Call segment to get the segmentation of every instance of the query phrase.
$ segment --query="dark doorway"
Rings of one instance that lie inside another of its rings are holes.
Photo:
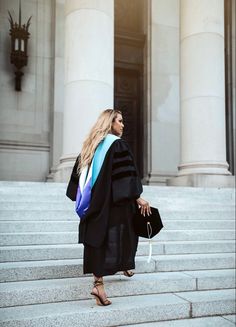
[[[141,99],[141,90],[142,85],[140,82],[140,72],[137,70],[125,68],[121,68],[115,67],[115,108],[118,108],[122,111],[124,120],[125,127],[123,137],[129,144],[137,162],[140,174],[142,174],[142,126]]]
[[[114,107],[121,110],[123,114],[125,127],[123,137],[129,144],[134,155],[139,171],[141,177],[143,177],[143,136],[144,132],[143,119],[144,112],[143,105],[143,62],[145,38],[144,31],[144,10],[145,0],[139,0],[132,1],[122,0],[115,0],[115,53],[114,64],[115,70],[114,74],[115,78],[114,83]]]

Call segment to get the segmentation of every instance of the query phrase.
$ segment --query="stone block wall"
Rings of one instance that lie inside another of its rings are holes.
[[[22,24],[26,23],[29,17],[32,16],[31,23],[29,28],[30,36],[28,43],[28,65],[23,69],[24,75],[22,79],[22,91],[19,92],[15,91],[14,78],[14,67],[10,62],[10,38],[9,33],[10,25],[8,21],[8,10],[10,11],[14,21],[19,21],[19,0],[1,0],[0,7],[0,109],[0,180],[20,180],[41,181],[45,180],[49,170],[50,160],[50,140],[51,136],[50,125],[50,119],[53,103],[53,65],[54,59],[53,24],[53,12],[52,1],[42,0],[37,0],[21,1]]]

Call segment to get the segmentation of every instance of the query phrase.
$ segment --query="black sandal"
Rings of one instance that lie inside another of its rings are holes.
[[[129,277],[130,277],[134,276],[134,272],[129,270],[125,270],[127,271],[123,271],[124,276]]]
[[[104,301],[99,294],[98,286],[103,285],[104,285],[102,281],[97,280],[95,281],[94,282],[94,288],[98,289],[97,290],[97,293],[91,292],[91,296],[92,295],[95,297],[97,305],[104,306],[110,305],[112,302],[106,298]]]

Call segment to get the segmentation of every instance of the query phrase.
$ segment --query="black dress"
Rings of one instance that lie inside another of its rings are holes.
[[[92,197],[90,205],[85,217],[80,221],[79,230],[79,243],[84,243],[84,273],[92,273],[98,277],[102,276],[115,274],[117,272],[135,268],[135,256],[138,242],[138,238],[134,232],[132,219],[137,208],[135,199],[139,197],[142,192],[142,186],[132,154],[126,142],[121,139],[114,141],[107,153],[98,177],[92,190]],[[71,198],[69,193],[73,193],[76,188],[73,184],[79,184],[75,173],[76,169],[75,166],[70,181],[67,191],[67,195]]]

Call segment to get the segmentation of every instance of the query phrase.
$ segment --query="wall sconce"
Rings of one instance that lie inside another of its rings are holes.
[[[27,58],[28,60],[27,51],[27,44],[29,37],[30,33],[28,31],[30,23],[31,18],[32,16],[29,18],[26,24],[21,25],[21,2],[20,0],[19,7],[19,25],[16,21],[14,24],[11,14],[8,10],[9,16],[10,27],[11,45],[11,49],[10,62],[15,65],[17,69],[15,72],[15,90],[17,91],[21,91],[21,78],[24,74],[21,70],[23,67],[27,65]]]

